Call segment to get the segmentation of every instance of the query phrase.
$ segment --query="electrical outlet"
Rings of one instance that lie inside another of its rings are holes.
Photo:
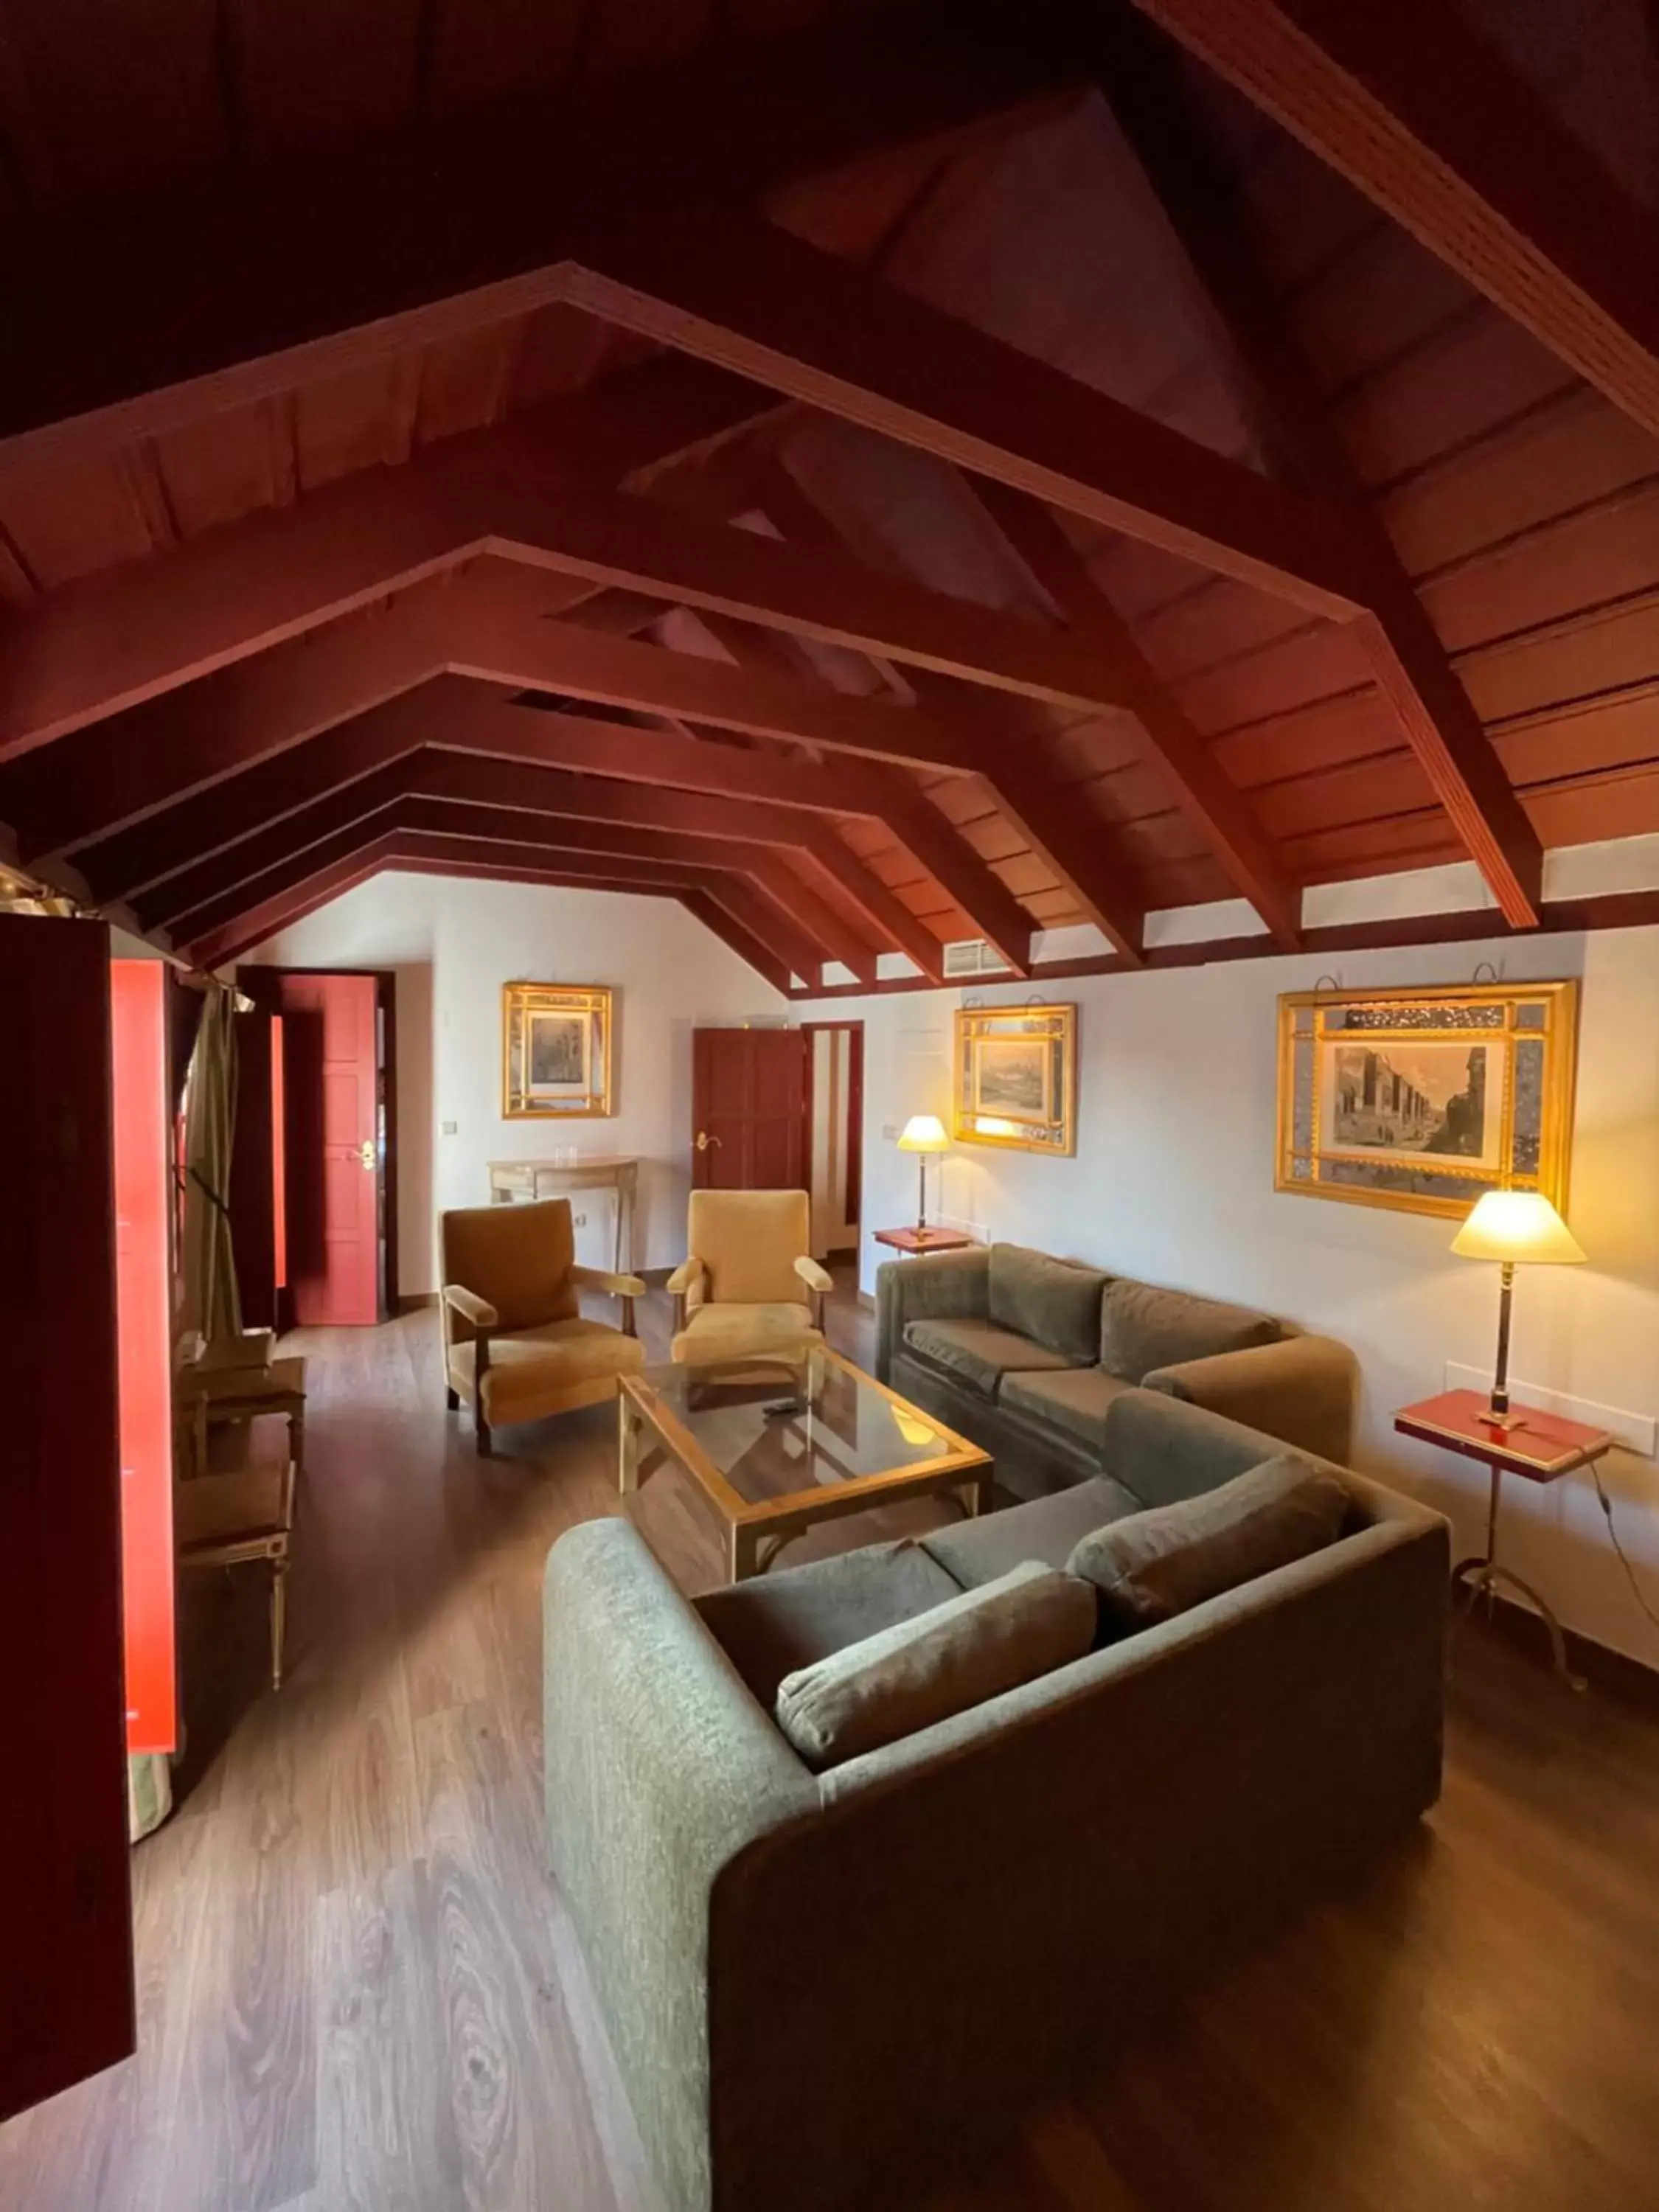
[[[458,1133],[458,1121],[452,1120],[445,1120],[441,1124],[441,1135],[447,1137],[454,1137]]]
[[[883,1125],[882,1134],[884,1139],[890,1142],[896,1140],[899,1132],[897,1125]]]
[[[573,1227],[579,1230],[586,1227],[588,1218],[586,1212],[575,1212],[573,1216]]]

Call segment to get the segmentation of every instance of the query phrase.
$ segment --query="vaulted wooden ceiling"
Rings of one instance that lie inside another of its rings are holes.
[[[1240,896],[1292,945],[1309,884],[1472,857],[1511,927],[1540,920],[1541,850],[1659,828],[1659,97],[1640,0],[1607,0],[1611,70],[1552,36],[1552,0],[1516,15],[1484,0],[1149,0],[1021,7],[714,0],[160,0],[110,20],[82,0],[0,2],[0,808],[17,860],[216,964],[381,866],[643,890],[679,899],[781,985],[898,950],[937,978],[945,942],[981,935],[1024,971],[1033,930],[1093,921],[1127,963],[1142,957],[1148,911]]]

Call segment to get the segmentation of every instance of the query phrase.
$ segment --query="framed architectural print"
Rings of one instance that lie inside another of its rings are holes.
[[[1280,997],[1277,1188],[1285,1191],[1461,1218],[1485,1191],[1503,1188],[1540,1190],[1565,1212],[1570,1161],[1577,1024],[1577,983],[1561,981],[1519,985],[1502,983],[1291,994]]]
[[[598,1117],[611,1115],[614,993],[610,987],[574,987],[516,981],[503,986],[503,1117],[507,1119]]]
[[[958,1141],[1068,1156],[1075,1152],[1076,1006],[1062,1006],[958,1008],[955,1016],[954,1134]]]

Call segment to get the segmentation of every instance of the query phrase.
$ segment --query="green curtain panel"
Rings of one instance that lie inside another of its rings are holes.
[[[186,1102],[186,1200],[183,1251],[185,1324],[208,1342],[240,1333],[241,1322],[228,1208],[229,1178],[236,1110],[237,1054],[234,992],[216,988],[204,1006],[191,1062]]]

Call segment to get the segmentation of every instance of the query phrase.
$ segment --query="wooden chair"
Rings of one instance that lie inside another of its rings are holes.
[[[578,1266],[568,1199],[453,1210],[441,1216],[442,1316],[448,1407],[456,1411],[464,1400],[473,1408],[478,1452],[489,1455],[494,1427],[535,1419],[615,1398],[621,1376],[641,1370],[646,1361],[635,1332],[634,1302],[647,1287],[640,1278]],[[581,1316],[578,1296],[583,1289],[607,1292],[623,1301],[622,1329]]]
[[[282,1464],[262,1465],[230,1473],[198,1474],[175,1486],[175,1541],[180,1571],[269,1560],[272,1571],[270,1601],[272,1689],[281,1689],[283,1674],[289,1552],[294,1518],[296,1467],[291,1455]]]
[[[788,1357],[823,1342],[823,1300],[833,1285],[828,1272],[810,1255],[811,1201],[805,1191],[702,1191],[690,1194],[688,1228],[689,1256],[668,1283],[676,1302],[672,1359],[699,1365],[759,1358]]]

